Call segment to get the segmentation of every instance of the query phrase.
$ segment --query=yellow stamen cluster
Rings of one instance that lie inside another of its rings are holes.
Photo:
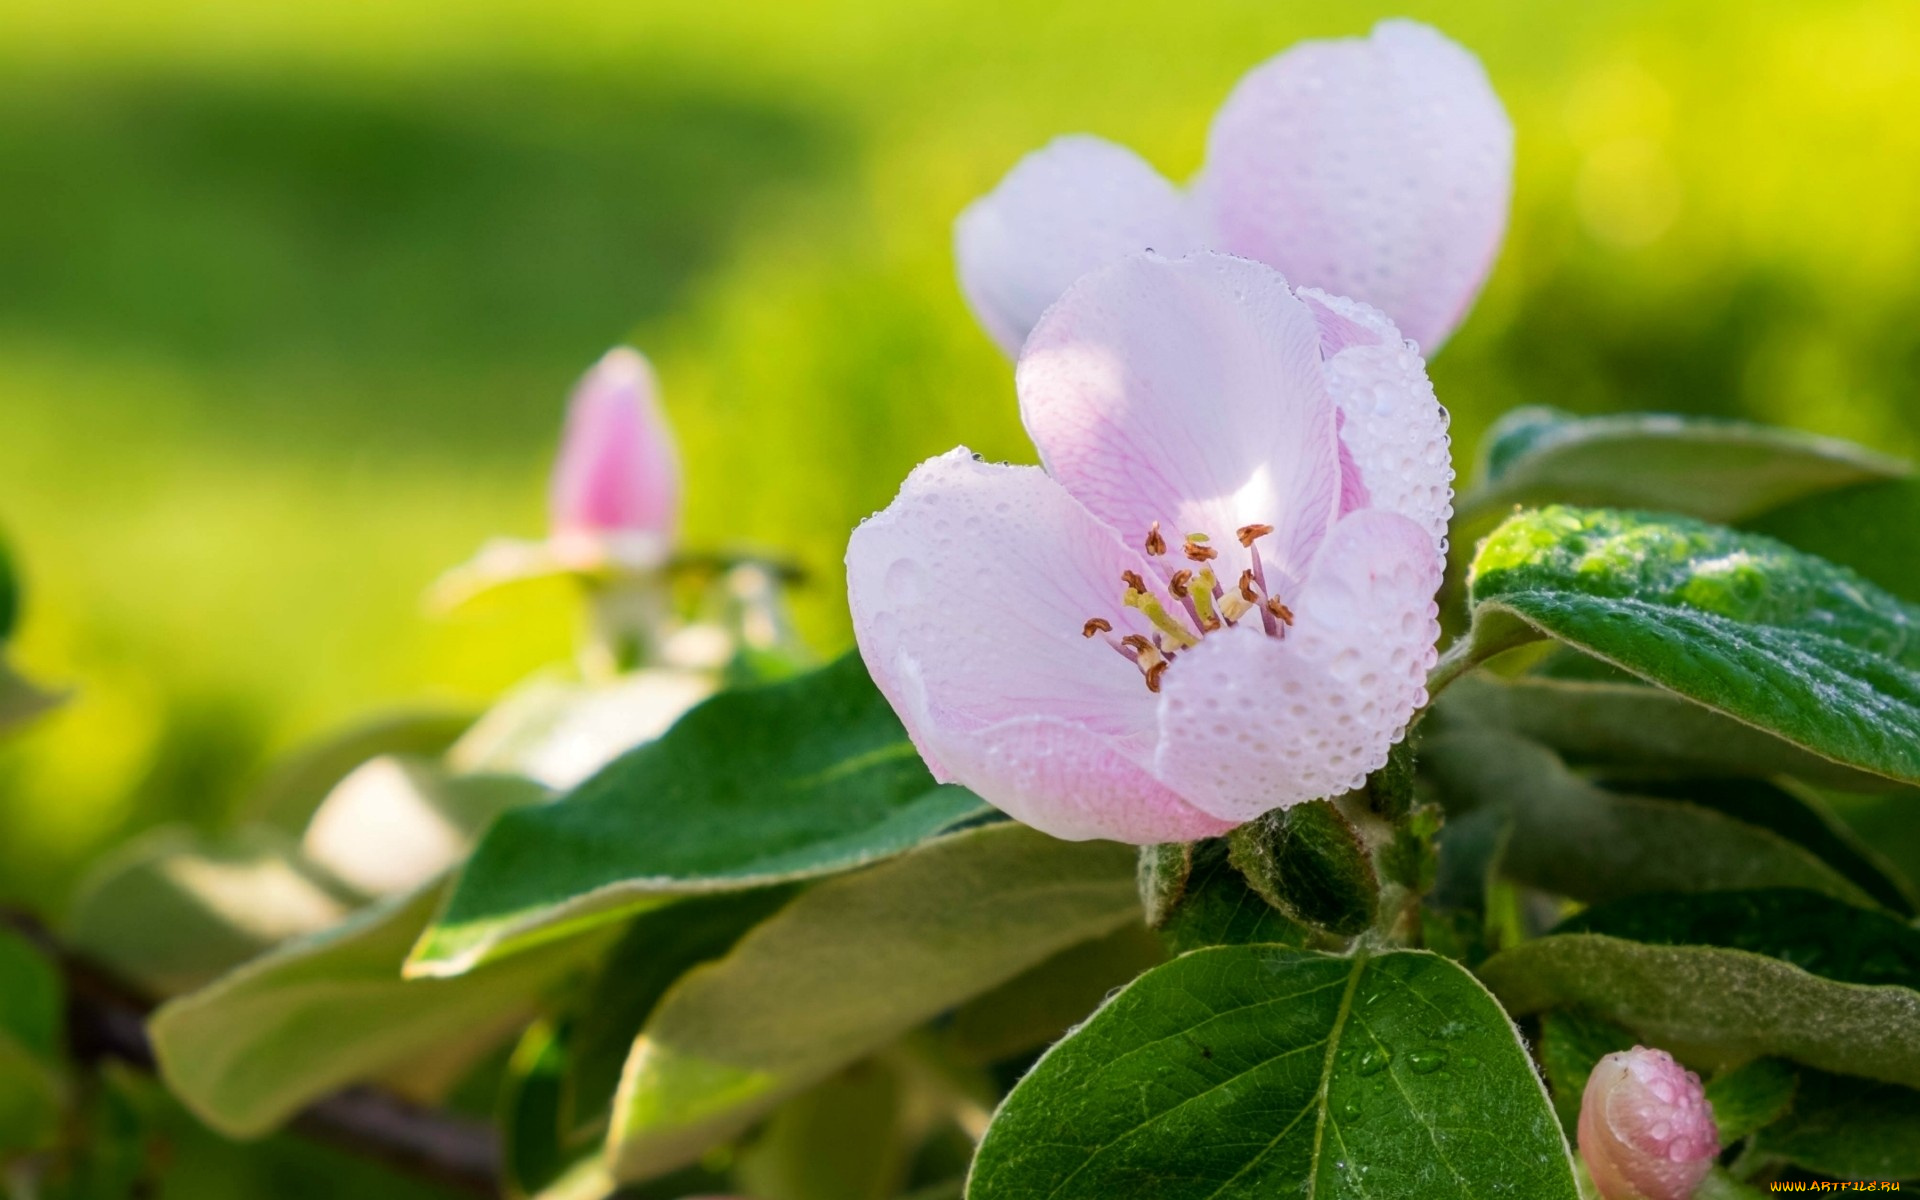
[[[1177,602],[1170,612],[1137,571],[1122,571],[1122,604],[1143,614],[1154,630],[1152,637],[1136,633],[1105,640],[1140,669],[1149,691],[1160,692],[1163,677],[1178,654],[1199,644],[1202,637],[1256,613],[1268,635],[1282,636],[1294,615],[1278,598],[1266,595],[1255,541],[1273,531],[1271,525],[1249,524],[1235,531],[1238,542],[1253,552],[1254,566],[1243,570],[1232,587],[1223,587],[1209,563],[1220,557],[1205,533],[1189,533],[1182,539],[1181,552],[1197,567],[1176,569],[1166,578],[1166,590]],[[1168,540],[1154,521],[1142,543],[1148,555],[1159,558],[1168,552]],[[1114,624],[1103,617],[1088,618],[1081,632],[1084,638],[1113,634]]]

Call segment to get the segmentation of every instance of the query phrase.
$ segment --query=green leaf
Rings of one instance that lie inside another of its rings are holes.
[[[1814,1071],[1803,1071],[1789,1111],[1783,1118],[1759,1131],[1752,1146],[1756,1155],[1788,1162],[1821,1174],[1849,1180],[1903,1180],[1920,1178],[1920,1091]]]
[[[576,1005],[563,1091],[565,1127],[575,1135],[596,1124],[604,1125],[629,1050],[658,1001],[677,980],[693,967],[726,954],[746,932],[785,906],[799,892],[799,885],[782,885],[753,891],[690,897],[639,915],[627,928]]]
[[[1793,1103],[1800,1073],[1786,1060],[1768,1057],[1756,1059],[1719,1074],[1707,1082],[1705,1091],[1712,1108],[1721,1146],[1729,1146],[1779,1119]],[[1861,1084],[1866,1087],[1885,1086]]]
[[[1920,909],[1920,898],[1911,882],[1887,859],[1853,832],[1814,790],[1786,781],[1778,784],[1756,779],[1687,779],[1658,781],[1636,780],[1625,789],[1709,808],[1733,818],[1771,831],[1808,851],[1859,886],[1875,903],[1908,917]]]
[[[514,775],[484,774],[450,775],[436,762],[400,756],[380,756],[361,764],[336,785],[314,813],[301,841],[304,857],[367,896],[388,896],[408,892],[434,881],[465,859],[476,839],[502,812],[547,800],[550,793],[534,780]]]
[[[1511,815],[1512,831],[1499,861],[1499,873],[1515,881],[1590,903],[1648,892],[1701,892],[1767,886],[1808,888],[1867,905],[1873,898],[1838,871],[1780,835],[1709,809],[1672,800],[1621,795],[1582,780],[1545,748],[1505,734],[1482,732],[1428,737],[1423,747],[1423,767],[1455,816],[1491,808]]]
[[[608,682],[583,683],[563,678],[539,677],[513,690],[478,720],[447,753],[448,763],[459,772],[523,774],[556,789],[571,789],[632,748],[657,738],[685,713],[714,692],[717,682],[713,671],[651,668],[622,674]]]
[[[1586,910],[1563,921],[1554,933],[1593,933],[1664,945],[1708,945],[1751,951],[1786,961],[1830,980],[1867,985],[1893,984],[1920,990],[1920,932],[1883,912],[1851,906],[1828,897],[1785,887],[1684,896],[1641,896]]]
[[[63,986],[53,965],[22,937],[0,927],[0,1162],[12,1151],[35,1149],[47,1144],[58,1130],[63,1096],[59,1060],[62,1037]]]
[[[1770,777],[1789,776],[1844,789],[1875,792],[1893,786],[1879,775],[1845,767],[1669,691],[1648,685],[1622,672],[1614,678],[1569,678],[1532,673],[1504,679],[1487,672],[1459,679],[1447,688],[1433,710],[1443,729],[1474,727],[1504,730],[1553,747],[1571,761],[1626,773]]]
[[[1313,937],[1312,931],[1282,914],[1250,887],[1244,876],[1230,864],[1227,839],[1215,838],[1188,844],[1142,848],[1142,864],[1163,879],[1176,874],[1180,881],[1178,895],[1163,891],[1157,902],[1148,904],[1148,918],[1175,954],[1207,946],[1228,944],[1269,943],[1303,946]],[[1178,861],[1177,872],[1166,865]],[[1143,891],[1152,894],[1154,889],[1143,885]]]
[[[569,1049],[566,1028],[542,1019],[524,1031],[510,1058],[502,1085],[497,1123],[500,1134],[500,1171],[507,1195],[517,1200],[538,1193],[558,1181],[570,1164],[562,1130],[563,1080]]]
[[[253,1137],[271,1130],[305,1105],[341,1086],[380,1075],[437,1050],[470,1042],[477,1054],[524,1022],[541,993],[605,946],[605,937],[570,940],[452,980],[405,981],[399,973],[406,954],[440,900],[438,888],[372,905],[333,929],[282,946],[204,989],[165,1004],[148,1026],[163,1076],[174,1092],[207,1124],[231,1137]]]
[[[1543,636],[1552,637],[1711,708],[1844,765],[1908,782],[1920,780],[1920,611],[1846,570],[1767,539],[1675,517],[1555,507],[1512,517],[1482,543],[1474,561],[1470,586],[1473,650],[1480,658]]]
[[[159,998],[197,989],[284,940],[328,928],[345,918],[364,899],[323,870],[305,860],[278,830],[256,827],[213,838],[180,828],[159,829],[124,846],[96,866],[78,890],[69,920],[68,938],[77,951]]]
[[[20,607],[20,587],[8,545],[4,540],[0,540],[0,643],[11,636],[17,623]]]
[[[1458,504],[1463,520],[1483,513],[1548,502],[1638,508],[1684,513],[1719,522],[1741,521],[1800,498],[1860,483],[1900,477],[1909,471],[1907,464],[1847,442],[1786,429],[1730,420],[1634,412],[1583,418],[1543,407],[1512,410],[1487,433],[1475,484]]]
[[[742,939],[726,957],[689,972],[660,1001],[633,1050],[618,1098],[609,1151],[620,1177],[642,1178],[691,1161],[712,1145],[734,1136],[789,1095],[880,1048],[923,1021],[1029,969],[1064,949],[1139,919],[1132,850],[1111,843],[1064,843],[1017,825],[999,824],[948,836],[886,863],[816,885]]]
[[[1233,830],[1227,837],[1230,861],[1251,887],[1274,907],[1292,919],[1343,936],[1353,936],[1370,927],[1379,909],[1379,884],[1369,852],[1359,834],[1330,800],[1317,800],[1270,812]]]
[[[1539,1057],[1551,1091],[1554,1106],[1563,1127],[1570,1137],[1574,1135],[1585,1091],[1594,1066],[1608,1054],[1633,1048],[1635,1041],[1631,1034],[1614,1024],[1578,1010],[1563,1010],[1545,1014],[1541,1020]]]
[[[385,754],[430,757],[443,753],[473,721],[472,713],[446,711],[394,713],[378,717],[337,732],[279,762],[250,793],[244,806],[250,817],[295,835],[302,831],[329,792],[361,764]]]
[[[1664,946],[1587,932],[1548,936],[1506,950],[1483,963],[1478,974],[1515,1016],[1580,1005],[1635,1032],[1647,1044],[1661,1046],[1687,1062],[1708,1068],[1731,1066],[1764,1055],[1776,1055],[1819,1068],[1913,1086],[1920,1081],[1920,994],[1906,987],[1843,983],[1821,977],[1785,961],[1749,951],[1701,945]]]
[[[742,1151],[735,1174],[741,1191],[763,1200],[882,1200],[896,1194],[905,1166],[904,1091],[898,1073],[872,1061],[855,1064],[782,1105],[751,1144]]]
[[[936,786],[889,706],[855,654],[791,682],[718,695],[692,711],[660,739],[626,754],[556,803],[506,814],[481,840],[442,915],[422,939],[407,967],[414,976],[448,976],[523,947],[628,916],[676,895],[743,889],[840,872],[883,859],[991,810],[963,789]]]
[[[1806,499],[1769,513],[1750,524],[1749,528],[1854,570],[1877,585],[1910,601],[1920,602],[1920,482],[1906,480],[1858,487]]]
[[[1043,1058],[1006,1099],[982,1142],[967,1192],[969,1200],[1066,1200],[1142,1196],[1270,1197],[1286,1193],[1335,1198],[1524,1196],[1537,1200],[1573,1200],[1577,1193],[1566,1143],[1515,1029],[1488,994],[1456,963],[1421,951],[1397,951],[1349,958],[1272,946],[1247,945],[1196,950],[1140,977]]]
[[[1168,958],[1161,940],[1143,926],[1130,923],[1112,933],[1068,949],[960,1007],[944,1031],[945,1044],[963,1061],[984,1066],[1052,1043],[1096,1009],[1107,994]]]

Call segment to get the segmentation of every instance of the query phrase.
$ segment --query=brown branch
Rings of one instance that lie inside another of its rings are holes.
[[[500,1195],[500,1156],[496,1134],[488,1123],[418,1106],[375,1088],[354,1087],[318,1101],[297,1115],[288,1126],[297,1135],[380,1163],[402,1173],[471,1195],[489,1197]],[[90,1065],[113,1059],[151,1073],[158,1067],[144,1024],[153,1004],[141,994],[60,944],[44,924],[25,911],[0,908],[0,924],[28,939],[60,967],[65,983],[69,1051],[76,1062]]]

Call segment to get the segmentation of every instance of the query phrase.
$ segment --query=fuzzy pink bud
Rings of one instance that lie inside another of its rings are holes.
[[[634,349],[619,347],[606,354],[582,379],[573,392],[551,490],[551,518],[556,535],[650,534],[670,539],[677,524],[680,493],[678,462],[672,434],[658,403],[656,378],[646,359]]]
[[[1719,1154],[1718,1130],[1698,1076],[1683,1067],[1664,1051],[1637,1046],[1632,1051],[1609,1054],[1596,1065],[1584,1093],[1578,1127],[1578,1145],[1595,1184],[1604,1200],[1690,1200]]]

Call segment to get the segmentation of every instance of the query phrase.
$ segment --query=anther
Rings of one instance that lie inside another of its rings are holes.
[[[1112,624],[1104,618],[1095,617],[1087,620],[1083,627],[1083,637],[1091,639],[1098,633],[1111,632],[1113,628]]]
[[[1148,668],[1145,674],[1146,685],[1151,693],[1158,693],[1161,689],[1161,678],[1169,667],[1169,663],[1163,660]]]
[[[1166,552],[1166,542],[1160,531],[1159,522],[1155,521],[1151,523],[1145,542],[1145,550],[1149,555],[1158,556]]]
[[[1256,523],[1241,527],[1235,532],[1240,543],[1245,547],[1251,548],[1255,540],[1273,532],[1274,526]]]
[[[1144,655],[1155,652],[1156,648],[1150,640],[1143,635],[1133,634],[1121,638],[1121,645],[1134,650],[1137,654]]]
[[[1249,603],[1257,603],[1260,598],[1254,588],[1253,573],[1251,569],[1244,569],[1241,574],[1238,584],[1238,589],[1242,598]]]
[[[1142,577],[1136,572],[1130,570],[1122,572],[1121,578],[1133,592],[1146,593],[1147,587]]]
[[[1183,549],[1185,556],[1190,560],[1197,562],[1205,562],[1218,557],[1218,552],[1200,541],[1195,540],[1196,535],[1189,535]]]
[[[1294,620],[1294,615],[1290,609],[1277,598],[1271,598],[1266,603],[1265,607],[1281,624],[1290,626]]]
[[[1183,569],[1175,572],[1170,578],[1168,584],[1168,590],[1175,596],[1179,598],[1186,598],[1188,594],[1188,585],[1193,576],[1193,571]]]

